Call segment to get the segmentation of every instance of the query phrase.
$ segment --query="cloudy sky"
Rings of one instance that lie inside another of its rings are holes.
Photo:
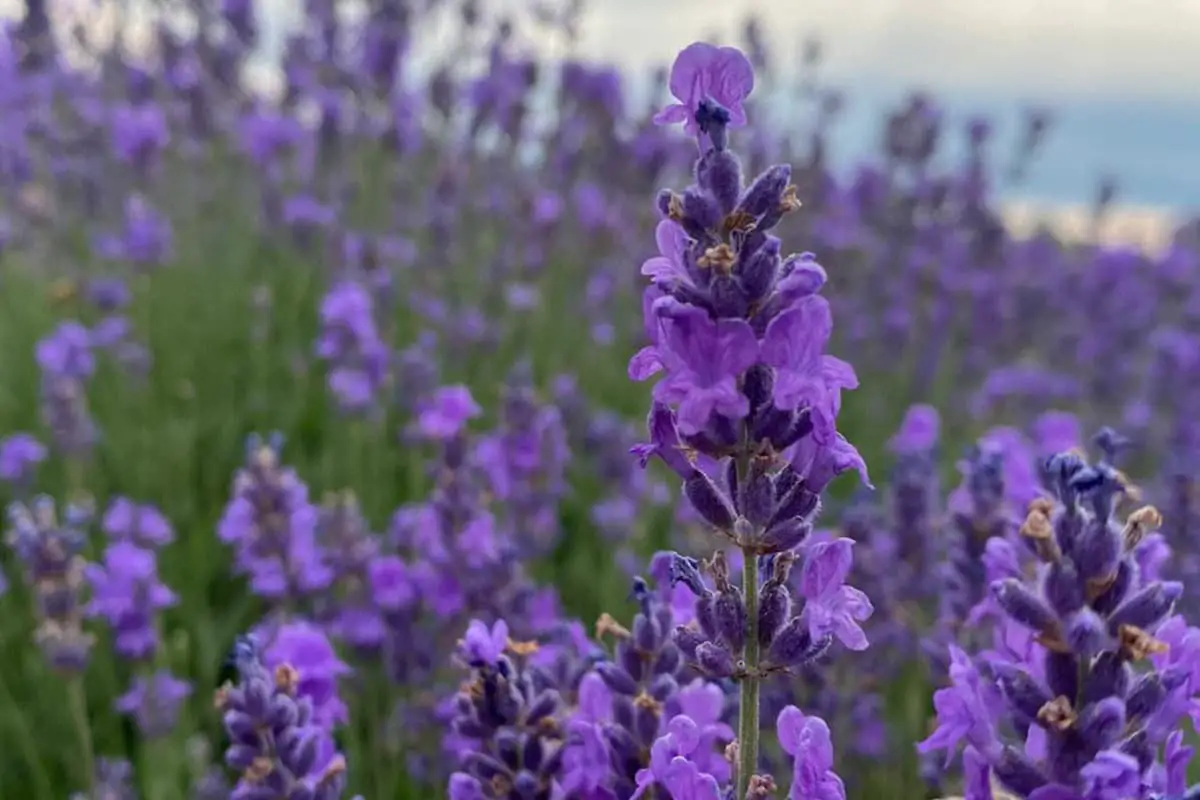
[[[1013,130],[1021,110],[1032,102],[1056,107],[1057,126],[1027,192],[1050,202],[1087,201],[1101,172],[1118,174],[1126,203],[1200,210],[1200,0],[774,0],[595,0],[587,13],[582,46],[589,55],[638,66],[662,60],[694,39],[718,35],[733,42],[747,13],[760,13],[776,51],[791,55],[806,34],[816,34],[825,44],[825,73],[831,82],[845,88],[852,104],[836,141],[840,158],[851,159],[877,141],[878,113],[916,86],[928,87],[943,99],[953,115],[987,112],[995,115],[1002,135]]]
[[[994,116],[1002,144],[1012,139],[1022,110],[1034,103],[1055,108],[1056,126],[1030,182],[1021,191],[1021,199],[1059,204],[1089,201],[1100,174],[1116,174],[1121,182],[1121,200],[1131,205],[1200,211],[1200,0],[586,0],[580,47],[586,56],[622,64],[634,75],[671,59],[676,51],[699,38],[737,44],[743,20],[753,12],[760,16],[776,54],[793,56],[806,36],[815,35],[825,43],[824,74],[828,82],[843,88],[850,102],[835,139],[834,157],[846,164],[868,152],[878,140],[879,114],[917,86],[934,91],[954,119],[981,112]],[[260,0],[268,40],[278,43],[304,0]],[[51,4],[85,14],[98,0],[50,0]],[[478,0],[485,9],[525,6],[530,0]],[[426,51],[451,46],[434,31],[421,42]],[[21,0],[0,0],[0,13],[21,6]]]

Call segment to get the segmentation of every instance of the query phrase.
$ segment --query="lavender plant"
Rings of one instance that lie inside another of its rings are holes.
[[[1128,486],[1112,465],[1110,446],[1105,459],[1090,466],[1075,452],[1054,456],[1049,467],[1056,499],[1035,500],[1020,531],[1040,561],[1035,579],[1011,577],[992,583],[993,596],[1006,617],[999,623],[1025,630],[1025,646],[986,652],[974,660],[958,647],[951,650],[950,686],[935,695],[939,728],[919,746],[922,751],[946,750],[951,758],[961,743],[968,798],[988,797],[991,775],[1016,796],[1038,800],[1110,800],[1181,794],[1187,758],[1179,758],[1182,734],[1176,730],[1198,688],[1183,653],[1173,652],[1190,629],[1180,618],[1170,616],[1182,585],[1143,576],[1133,553],[1146,534],[1162,522],[1157,510],[1147,506],[1130,513],[1123,523],[1114,517],[1117,502]],[[1160,751],[1170,767],[1157,767]]]
[[[863,593],[843,585],[852,559],[849,539],[818,546],[806,557],[803,610],[794,616],[787,581],[796,548],[808,536],[825,486],[839,473],[856,468],[867,478],[863,459],[835,428],[842,390],[858,386],[851,365],[824,353],[833,325],[828,303],[818,294],[826,275],[810,254],[781,258],[781,240],[768,232],[799,205],[787,165],[773,166],[743,189],[740,161],[728,148],[730,131],[747,123],[743,103],[753,88],[754,70],[740,50],[697,43],[679,53],[669,81],[677,101],[655,117],[658,123],[682,123],[700,146],[695,185],[680,194],[663,190],[657,199],[659,256],[646,262],[642,270],[653,282],[643,295],[646,330],[651,342],[630,361],[630,377],[641,381],[661,372],[649,421],[651,442],[637,449],[643,461],[656,455],[683,479],[687,500],[742,555],[742,585],[734,585],[724,553],[720,549],[706,566],[715,588],[705,586],[698,563],[683,556],[674,561],[672,580],[685,583],[697,596],[697,628],[678,628],[675,635],[686,658],[711,677],[740,683],[736,797],[745,797],[759,768],[760,686],[770,674],[799,667],[821,655],[836,637],[855,650],[868,644],[858,625],[873,609]]]

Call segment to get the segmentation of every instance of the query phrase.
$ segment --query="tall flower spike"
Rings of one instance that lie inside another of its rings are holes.
[[[282,437],[273,437],[270,442],[253,435],[247,442],[247,463],[235,476],[232,497],[219,524],[218,535],[222,541],[234,547],[236,569],[249,577],[252,589],[256,594],[282,605],[295,602],[329,586],[334,576],[316,539],[317,510],[309,500],[307,488],[294,471],[281,464]]]
[[[685,495],[701,517],[742,550],[742,584],[736,588],[717,558],[710,566],[715,591],[680,573],[700,595],[695,610],[700,629],[682,628],[675,633],[684,656],[710,676],[741,681],[737,799],[744,797],[758,768],[759,684],[768,669],[792,669],[821,654],[834,634],[858,649],[866,643],[855,623],[871,613],[864,596],[851,599],[838,580],[813,583],[812,623],[776,619],[782,608],[774,586],[766,621],[772,628],[769,660],[759,633],[761,590],[759,557],[788,552],[803,542],[819,509],[819,495],[835,476],[854,468],[867,478],[862,458],[836,429],[842,391],[858,387],[852,366],[825,353],[833,327],[828,304],[819,294],[825,274],[810,256],[782,257],[782,241],[770,232],[800,205],[789,165],[772,165],[743,189],[741,167],[731,148],[729,132],[747,122],[742,104],[753,88],[753,68],[742,52],[698,42],[681,51],[671,71],[670,90],[678,101],[655,117],[658,123],[681,123],[698,140],[700,155],[694,170],[697,183],[680,193],[664,190],[659,195],[658,257],[645,262],[642,273],[653,281],[642,296],[647,345],[630,360],[629,375],[637,381],[660,375],[653,394],[659,407],[651,416],[651,445],[638,450],[643,459],[657,454],[685,481]]]
[[[527,798],[549,800],[564,759],[563,698],[551,675],[530,661],[537,651],[537,644],[507,641],[507,625],[500,619],[490,630],[482,623],[473,623],[462,644],[471,666],[471,675],[454,700],[453,732],[472,744],[463,751],[459,770],[450,777],[449,788],[451,798]]]
[[[35,591],[37,622],[37,640],[52,667],[68,673],[81,673],[87,665],[94,637],[82,628],[85,608],[82,598],[87,566],[82,554],[87,541],[86,528],[91,519],[90,509],[82,506],[68,506],[61,521],[51,498],[43,496],[35,499],[30,507],[16,503],[8,509],[9,525],[7,541],[24,567],[27,581]]]
[[[314,716],[314,702],[324,699],[306,691],[304,674],[288,663],[281,663],[272,670],[265,665],[255,643],[247,640],[235,655],[239,680],[220,689],[216,698],[230,742],[225,758],[226,764],[241,775],[233,796],[285,800],[300,796],[321,800],[336,800],[342,797],[346,775],[346,761],[336,748],[331,728],[324,727]]]
[[[1149,785],[1156,750],[1186,711],[1167,701],[1169,685],[1188,693],[1195,689],[1163,660],[1169,648],[1155,634],[1175,635],[1165,623],[1181,587],[1143,577],[1132,554],[1120,546],[1123,526],[1115,519],[1112,498],[1122,483],[1107,461],[1090,467],[1078,454],[1056,456],[1048,462],[1059,502],[1036,501],[1026,526],[1038,542],[1052,536],[1053,545],[1036,548],[1041,564],[1033,577],[1014,577],[993,583],[994,597],[1010,623],[1033,634],[1037,643],[1021,654],[986,653],[973,665],[961,651],[952,650],[951,687],[937,693],[938,728],[921,749],[953,751],[958,741],[965,741],[1005,787],[1021,797],[1076,798],[1130,797]],[[1005,741],[1004,731],[1016,731],[1025,742],[1023,752]],[[985,675],[997,678],[991,687]]]

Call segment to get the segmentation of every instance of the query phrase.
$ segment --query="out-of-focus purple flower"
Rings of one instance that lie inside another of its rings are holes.
[[[462,385],[440,387],[431,397],[421,403],[418,413],[417,426],[421,433],[431,439],[445,440],[454,438],[463,430],[468,421],[480,415],[483,411],[473,398],[469,389]]]
[[[0,480],[15,485],[24,485],[30,482],[38,465],[46,459],[47,449],[32,435],[24,433],[16,433],[0,441]]]
[[[115,706],[117,711],[134,717],[140,731],[145,737],[154,738],[168,735],[176,726],[180,709],[183,703],[192,693],[192,683],[174,677],[168,670],[158,670],[148,676],[136,677],[128,692],[117,699]]]
[[[1049,455],[1067,451],[1081,446],[1084,442],[1081,423],[1077,416],[1071,413],[1062,411],[1048,411],[1039,416],[1032,425],[1033,439],[1039,452]]]
[[[851,650],[865,650],[869,644],[859,623],[869,619],[874,610],[870,601],[862,591],[845,584],[853,559],[853,539],[841,538],[832,541],[811,544],[807,549],[801,581],[801,591],[806,600],[805,611],[811,635],[815,641],[830,633]]]
[[[932,734],[918,745],[919,752],[925,753],[945,750],[947,755],[946,764],[950,765],[959,744],[966,742],[983,754],[993,752],[997,743],[994,725],[997,705],[1001,702],[998,690],[987,684],[967,654],[953,645],[950,649],[951,662],[950,675],[953,685],[939,690],[934,694],[934,705],[937,715],[937,726]]]
[[[940,436],[940,416],[934,407],[927,405],[914,405],[908,409],[899,429],[890,442],[891,448],[896,454],[929,453],[936,445]]]
[[[95,361],[91,332],[79,322],[69,321],[61,324],[53,334],[41,340],[37,346],[37,361],[43,372],[49,375],[81,381],[91,377],[95,369]]]
[[[174,238],[170,220],[151,205],[147,199],[139,195],[132,195],[126,199],[122,226],[119,230],[99,235],[94,242],[94,249],[101,258],[117,261],[127,261],[142,267],[162,265],[172,257]]]
[[[667,106],[654,117],[655,124],[663,125],[683,122],[688,133],[693,136],[700,132],[700,125],[695,119],[703,101],[714,101],[729,111],[731,127],[742,127],[748,122],[742,104],[754,89],[754,73],[752,65],[741,51],[732,47],[718,47],[697,41],[678,53],[671,70],[669,85],[672,94],[678,102]]]
[[[157,612],[176,605],[178,596],[159,580],[155,553],[128,541],[117,541],[105,550],[103,565],[90,565],[85,572],[92,587],[92,598],[88,608],[89,615],[104,618],[114,630],[115,648],[123,656],[137,660],[146,660],[153,656],[159,644],[158,633],[155,626]]]
[[[793,780],[789,795],[790,800],[845,800],[846,793],[843,781],[834,771],[834,753],[829,727],[821,718],[804,715],[796,706],[788,706],[779,713],[777,727],[781,747],[793,760]]]
[[[471,666],[494,666],[507,647],[509,631],[508,625],[505,620],[501,619],[493,623],[490,628],[481,620],[472,620],[459,646],[459,653],[465,663]]]
[[[327,588],[335,577],[316,538],[318,512],[309,501],[307,487],[293,471],[280,465],[281,441],[265,442],[256,435],[249,439],[246,465],[235,475],[233,495],[218,526],[218,536],[222,541],[235,547],[237,571],[249,576],[253,590],[261,596],[277,602],[286,602]]]
[[[123,309],[131,303],[132,295],[126,281],[120,278],[101,278],[89,279],[86,289],[87,296],[90,302],[103,312],[110,313]]]
[[[69,505],[61,522],[51,498],[43,496],[34,499],[31,505],[13,504],[8,509],[9,528],[6,539],[25,569],[26,582],[34,590],[38,625],[36,637],[49,663],[56,669],[69,673],[80,673],[86,667],[94,638],[81,627],[84,609],[81,597],[87,566],[82,554],[87,541],[86,528],[91,520],[91,510],[85,506]]]
[[[125,497],[117,497],[112,500],[102,519],[102,528],[113,541],[128,541],[144,548],[159,548],[174,541],[174,532],[170,522],[155,506],[139,504]]]
[[[331,288],[322,302],[320,313],[322,328],[316,347],[317,355],[329,364],[329,386],[344,411],[359,413],[369,410],[389,376],[391,351],[381,337],[377,327],[374,300],[363,284],[355,280],[342,280]]]
[[[416,594],[409,568],[403,560],[395,556],[381,556],[368,563],[368,577],[372,598],[379,608],[385,611],[395,611],[406,607],[416,600]]]
[[[162,108],[155,103],[144,103],[137,105],[124,104],[113,111],[112,126],[112,138],[114,150],[119,158],[127,163],[143,168],[151,165],[156,157],[165,149],[170,140],[170,132]]]

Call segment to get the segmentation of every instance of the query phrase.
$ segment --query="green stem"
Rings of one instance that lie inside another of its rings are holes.
[[[740,692],[738,748],[737,793],[734,800],[741,800],[746,797],[751,778],[758,766],[760,717],[760,678],[757,673],[760,662],[760,647],[758,637],[759,584],[757,555],[752,548],[744,548],[743,591],[748,618],[747,640],[744,650],[744,660],[747,674],[742,678]]]
[[[88,715],[85,691],[81,677],[75,677],[68,682],[68,697],[73,723],[78,737],[82,764],[83,784],[86,794],[90,796],[95,778],[93,745]]]

